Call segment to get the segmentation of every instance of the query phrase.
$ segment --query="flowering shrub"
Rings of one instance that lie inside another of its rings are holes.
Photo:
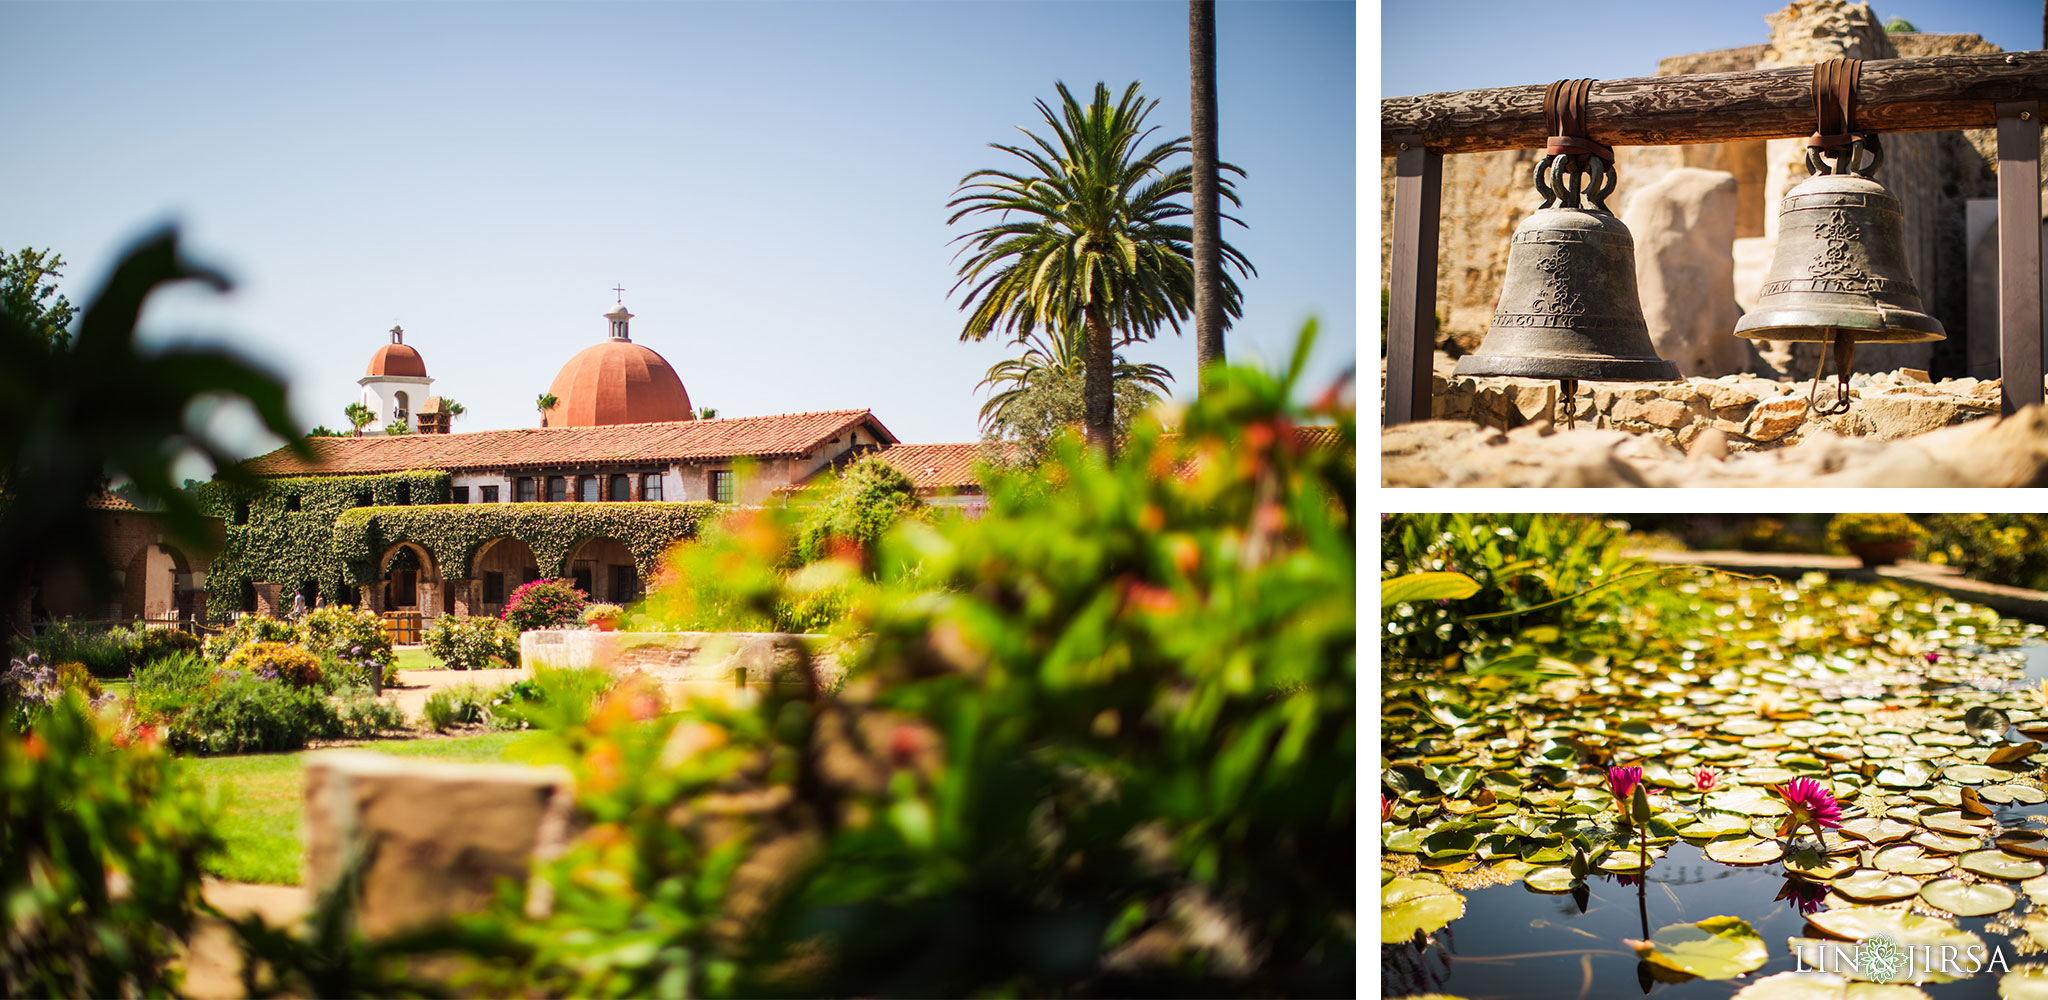
[[[395,668],[396,656],[391,642],[381,628],[375,612],[342,605],[312,610],[302,617],[297,624],[298,641],[308,650],[318,655],[327,655],[357,663],[367,658],[388,673]]]
[[[57,669],[57,682],[64,691],[76,691],[88,700],[97,699],[103,695],[103,688],[98,679],[94,677],[83,663],[77,662],[61,663]]]
[[[505,622],[492,617],[441,615],[426,630],[423,643],[427,651],[450,669],[478,669],[495,666],[516,666],[519,661],[518,633]]]
[[[1896,541],[1921,541],[1929,534],[1904,513],[1838,513],[1828,523],[1827,536],[1830,546],[1839,549],[1849,544],[1873,543]]]
[[[333,697],[324,689],[337,672],[319,670],[319,661],[303,651],[274,644],[251,644],[235,655],[244,657],[242,664],[218,667],[196,656],[173,657],[142,668],[135,675],[132,702],[136,722],[161,729],[165,742],[174,749],[218,753],[303,749],[309,740],[364,737],[404,726],[403,716],[391,702],[374,698],[366,685],[347,684]],[[309,659],[319,679],[311,686],[299,687],[284,678],[287,673],[300,670]],[[260,671],[279,654],[286,662],[275,677],[264,677]]]
[[[256,642],[239,647],[226,658],[223,668],[230,671],[246,671],[264,680],[281,681],[295,688],[319,687],[323,680],[320,658],[292,645],[275,642]]]
[[[215,663],[223,663],[236,648],[255,642],[291,643],[299,639],[298,630],[290,623],[261,615],[246,615],[237,619],[219,634],[206,638],[203,648],[205,657]]]
[[[512,593],[503,612],[503,619],[519,632],[576,625],[580,623],[587,596],[568,580],[554,579],[540,579],[525,584]]]
[[[26,735],[0,730],[0,814],[7,817],[6,837],[0,840],[0,897],[8,900],[8,932],[0,946],[0,993],[9,996],[166,996],[178,985],[170,966],[192,933],[200,897],[202,860],[221,846],[204,811],[202,791],[146,732],[139,741],[120,736],[110,721],[95,717],[75,693],[59,696]]]

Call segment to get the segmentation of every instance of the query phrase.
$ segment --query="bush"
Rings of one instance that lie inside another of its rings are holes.
[[[302,650],[261,643],[245,647],[243,664],[219,668],[195,656],[172,657],[137,671],[132,702],[137,721],[163,727],[165,742],[174,749],[213,753],[299,750],[313,739],[360,738],[403,727],[403,716],[392,704],[374,699],[366,685],[346,684],[334,698],[327,695],[320,684],[298,688],[283,677],[304,664],[297,658],[314,659]],[[276,680],[257,673],[278,654],[294,665],[281,669]],[[319,672],[330,681],[334,672],[324,670]]]
[[[192,934],[200,901],[202,862],[222,846],[204,809],[202,789],[154,741],[131,741],[95,717],[75,694],[62,697],[26,736],[0,731],[0,814],[7,817],[6,837],[0,844],[0,893],[8,902],[8,931],[0,948],[0,992],[7,996],[171,996],[177,984],[171,969]],[[108,891],[118,872],[120,891]]]
[[[1476,596],[1455,602],[1421,602],[1390,607],[1386,616],[1385,653],[1392,658],[1437,659],[1465,650],[1476,639],[1499,638],[1532,626],[1562,626],[1626,596],[1624,588],[1592,589],[1626,575],[1642,564],[1621,554],[1628,540],[1621,528],[1593,516],[1566,514],[1397,513],[1384,516],[1381,527],[1382,574],[1390,577],[1422,572],[1462,572],[1480,585]],[[1529,609],[1525,614],[1471,621],[1474,616]],[[1552,603],[1582,593],[1588,600]]]
[[[1896,541],[1922,541],[1929,534],[1904,513],[1840,513],[1830,520],[1827,530],[1827,538],[1830,546],[1838,550],[1852,544],[1878,543]]]
[[[223,663],[235,649],[253,642],[293,643],[299,640],[299,633],[291,623],[260,615],[246,615],[235,620],[219,634],[206,638],[203,647],[205,657],[215,663]]]
[[[483,718],[483,704],[474,685],[443,688],[430,694],[423,708],[423,719],[427,726],[437,732],[445,731],[456,726],[480,723]]]
[[[133,667],[137,667],[180,654],[201,654],[204,645],[197,636],[179,629],[156,626],[148,626],[141,629],[136,651],[133,657]]]
[[[101,685],[82,663],[72,662],[59,665],[56,673],[57,683],[62,690],[76,692],[88,700],[97,699],[104,693]]]
[[[924,507],[907,475],[876,456],[868,455],[852,465],[825,489],[823,498],[807,511],[798,532],[796,555],[802,563],[816,562],[843,548],[866,553],[902,517]]]
[[[407,727],[403,713],[393,702],[378,698],[366,684],[352,683],[343,688],[336,696],[336,727],[331,738],[369,738],[387,731],[401,730]]]
[[[34,653],[46,664],[79,662],[96,677],[115,678],[130,676],[136,657],[135,634],[127,629],[97,629],[60,621],[47,625],[43,634],[23,642],[24,653]]]
[[[492,617],[441,615],[425,630],[424,643],[426,651],[451,669],[478,669],[496,666],[516,666],[519,661],[518,632],[505,622]]]
[[[240,647],[228,656],[222,668],[229,671],[246,671],[263,679],[279,681],[295,688],[319,688],[323,693],[333,686],[331,682],[323,684],[323,673],[320,659],[311,653],[292,645],[274,642],[255,642]]]
[[[568,626],[579,624],[587,595],[575,588],[571,581],[558,579],[539,579],[521,586],[512,593],[503,612],[503,620],[519,632]]]
[[[165,723],[175,719],[199,701],[216,670],[216,666],[197,655],[188,653],[158,660],[137,669],[131,690],[131,703],[136,717],[143,722]]]
[[[755,708],[702,701],[665,723],[648,688],[625,682],[571,736],[580,808],[593,824],[562,857],[536,870],[552,891],[551,913],[534,921],[509,897],[496,926],[527,960],[510,974],[520,988],[547,995],[1329,995],[1353,989],[1356,966],[1356,550],[1350,413],[1341,413],[1335,449],[1302,448],[1287,408],[1292,382],[1229,368],[1210,375],[1175,439],[1143,425],[1120,460],[1107,464],[1069,439],[1037,474],[1058,485],[998,476],[985,518],[898,526],[877,547],[875,584],[848,613],[868,633],[841,693],[770,690]],[[826,580],[769,572],[730,558],[739,545],[771,552],[794,536],[791,516],[773,509],[746,512],[730,547],[683,546],[682,569],[731,575],[733,604],[758,611]]]
[[[1958,568],[1974,580],[2039,590],[2048,588],[2048,514],[2031,513],[1924,514],[1923,520],[1932,535],[1928,548],[1929,558]]]
[[[307,650],[359,665],[364,660],[374,661],[389,677],[395,668],[396,657],[392,642],[382,629],[377,614],[344,605],[311,610],[298,621],[297,639]]]

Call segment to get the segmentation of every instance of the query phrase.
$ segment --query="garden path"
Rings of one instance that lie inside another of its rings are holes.
[[[444,669],[428,670],[405,670],[398,674],[402,685],[385,688],[410,723],[422,719],[425,703],[434,691],[466,684],[489,688],[532,677],[532,671],[525,667],[508,668],[465,670]]]
[[[227,924],[219,918],[202,917],[193,937],[187,960],[184,994],[197,1000],[222,1000],[244,996],[239,977],[241,962]],[[308,894],[302,887],[229,882],[207,878],[202,888],[204,898],[230,918],[256,913],[273,925],[296,922],[312,908]]]

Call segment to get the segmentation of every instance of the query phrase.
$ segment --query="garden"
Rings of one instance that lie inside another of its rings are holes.
[[[1381,973],[1385,996],[1560,996],[1635,995],[1785,997],[2048,996],[2048,774],[2048,637],[2041,626],[1873,567],[1917,556],[1987,583],[2024,588],[2041,582],[2040,519],[2024,515],[1687,515],[1393,514],[1382,520]],[[1722,548],[1789,554],[1775,562],[1844,568],[1767,575],[1730,568]]]

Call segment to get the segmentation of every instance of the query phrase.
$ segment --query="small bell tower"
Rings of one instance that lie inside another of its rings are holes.
[[[381,346],[373,356],[365,374],[359,381],[361,388],[360,401],[373,413],[373,419],[362,428],[364,433],[382,433],[392,426],[402,424],[415,429],[415,411],[425,406],[434,380],[427,373],[423,359],[415,348],[404,343],[402,326],[394,325],[390,332],[390,343]]]

